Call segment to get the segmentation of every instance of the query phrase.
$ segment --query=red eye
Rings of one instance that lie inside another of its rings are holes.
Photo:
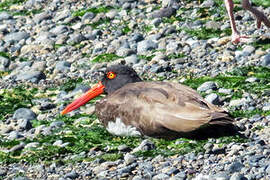
[[[107,74],[107,78],[110,79],[114,79],[116,76],[117,75],[113,72],[108,72]]]

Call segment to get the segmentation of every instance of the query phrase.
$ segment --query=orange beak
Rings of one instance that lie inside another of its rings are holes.
[[[74,101],[65,108],[61,113],[62,115],[67,114],[67,113],[72,111],[87,103],[87,102],[103,93],[104,91],[105,86],[100,82],[94,86],[83,95]]]

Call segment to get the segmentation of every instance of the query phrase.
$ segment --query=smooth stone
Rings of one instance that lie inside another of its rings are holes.
[[[12,32],[14,33],[10,33],[4,36],[4,41],[9,42],[17,42],[23,39],[26,39],[30,37],[30,34],[25,32]]]
[[[210,103],[214,104],[215,105],[220,105],[221,103],[218,95],[214,93],[212,93],[208,95],[205,97],[205,100],[209,102]]]
[[[149,172],[153,171],[154,168],[151,163],[147,162],[141,162],[143,163],[139,163],[139,169],[149,171],[151,171]]]
[[[54,17],[55,22],[59,21],[65,21],[63,20],[71,16],[71,10],[70,9],[66,9],[62,11],[58,11]],[[64,22],[60,22],[62,23]]]
[[[52,17],[50,13],[48,12],[43,12],[39,14],[36,14],[33,19],[33,21],[37,24],[41,23],[43,20],[50,19]]]
[[[124,157],[125,164],[128,165],[133,163],[134,161],[135,163],[136,157],[134,155],[127,153]]]
[[[156,49],[158,47],[157,43],[156,43],[151,40],[142,40],[144,41],[140,41],[138,44],[137,49],[138,54],[142,54],[145,53],[150,50]]]
[[[59,61],[55,66],[55,70],[58,72],[65,72],[69,71],[70,67],[71,67],[71,63],[66,61]]]
[[[0,56],[0,71],[6,71],[7,69],[10,64],[10,60],[8,58]]]
[[[259,79],[255,77],[250,77],[245,80],[245,81],[251,83],[260,81],[259,80]]]
[[[25,108],[20,108],[16,110],[13,115],[13,119],[20,120],[18,119],[22,119],[31,120],[36,119],[36,115],[31,109]]]
[[[242,51],[242,56],[248,56],[252,54],[255,50],[256,49],[252,46],[248,46],[250,45],[247,46],[246,45]]]
[[[69,44],[77,44],[81,42],[82,41],[86,40],[86,38],[81,34],[73,34],[71,35],[70,36],[70,37],[67,42]]]
[[[245,176],[239,173],[234,173],[230,178],[230,180],[247,180],[247,178],[245,177],[243,177]]]
[[[205,0],[207,1],[203,1],[203,3],[201,5],[202,8],[209,8],[214,6],[215,4],[216,3],[212,0]]]
[[[11,131],[8,135],[8,137],[6,137],[10,140],[13,140],[18,139],[23,137],[19,132],[15,131]]]
[[[18,74],[16,80],[19,81],[17,80],[29,81],[34,83],[38,83],[41,79],[46,79],[46,75],[42,72],[38,71],[30,71],[21,73],[19,75]]]
[[[270,66],[270,53],[266,55],[261,58],[261,65],[264,66]]]
[[[118,55],[116,56],[125,57],[129,56],[136,53],[132,50],[133,49],[123,47],[118,49],[117,48],[116,55]]]
[[[156,148],[154,143],[151,141],[147,139],[146,139],[142,141],[140,145],[133,150],[133,152],[142,151],[147,151],[152,150]]]
[[[79,177],[79,174],[77,172],[73,171],[71,171],[71,172],[64,175],[64,179],[65,178],[75,179]]]
[[[235,99],[230,101],[229,106],[236,106],[237,107],[245,105],[247,102],[247,100],[243,98],[241,99]]]
[[[130,151],[130,148],[125,144],[120,145],[118,146],[118,150],[124,152]]]
[[[175,14],[176,14],[176,9],[171,7],[166,7],[168,8],[162,8],[164,9],[157,10],[152,13],[152,18],[157,18],[170,17]]]
[[[4,11],[0,13],[0,21],[11,19],[12,17],[10,14]]]
[[[217,90],[217,86],[215,82],[209,81],[207,82],[206,82],[201,85],[197,88],[197,91],[202,92],[204,92],[208,90]]]
[[[240,172],[241,170],[244,166],[243,164],[238,161],[234,162],[229,165],[227,170],[231,173]]]
[[[229,89],[221,88],[217,91],[220,93],[227,94],[231,94],[232,93],[232,89]]]
[[[55,27],[49,31],[49,32],[53,33],[57,35],[63,34],[69,31],[69,28],[67,26],[63,25],[59,25]]]
[[[95,16],[95,14],[91,12],[86,12],[82,17],[82,22],[85,23],[90,23],[90,22]]]
[[[31,180],[28,178],[23,176],[19,176],[12,179],[13,180]]]
[[[32,129],[33,125],[32,127],[32,124],[29,119],[19,119],[18,122],[18,127],[22,130],[28,130]]]
[[[0,177],[6,176],[7,174],[7,170],[0,168]]]
[[[130,41],[131,41],[139,42],[140,41],[144,40],[144,38],[142,34],[138,33],[135,33],[131,36]]]
[[[270,111],[270,104],[263,106],[262,109],[264,111]]]
[[[139,58],[135,55],[130,55],[132,56],[128,56],[124,58],[124,59],[126,63],[126,64],[130,65],[133,64],[133,65],[138,63],[139,62]]]
[[[156,175],[151,179],[154,180],[165,180],[169,179],[169,176],[165,174],[161,173],[161,174]]]
[[[51,123],[50,126],[50,127],[55,128],[59,128],[64,126],[66,124],[62,121],[55,121]]]

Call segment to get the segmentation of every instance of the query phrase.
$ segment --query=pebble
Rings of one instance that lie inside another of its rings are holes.
[[[36,118],[36,114],[30,109],[26,108],[20,108],[16,110],[13,115],[13,119],[20,120],[18,119],[32,120]]]
[[[208,81],[210,82],[206,82],[201,85],[197,88],[197,91],[202,92],[204,92],[208,90],[217,90],[217,86],[215,82],[214,82]]]
[[[205,97],[205,100],[209,102],[210,103],[217,105],[221,105],[221,103],[218,95],[214,93],[212,93],[208,95]]]
[[[264,66],[270,66],[270,54],[268,54],[262,57],[261,65]]]
[[[21,40],[25,40],[30,37],[30,34],[26,32],[12,32],[14,33],[10,33],[4,36],[4,41],[13,43],[17,42]]]

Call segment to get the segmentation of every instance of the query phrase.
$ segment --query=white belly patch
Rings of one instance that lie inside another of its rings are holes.
[[[124,124],[120,118],[116,118],[115,122],[111,121],[109,121],[106,129],[112,134],[119,136],[140,136],[141,134],[140,132],[136,130],[136,127],[133,127],[129,125],[128,126]]]

